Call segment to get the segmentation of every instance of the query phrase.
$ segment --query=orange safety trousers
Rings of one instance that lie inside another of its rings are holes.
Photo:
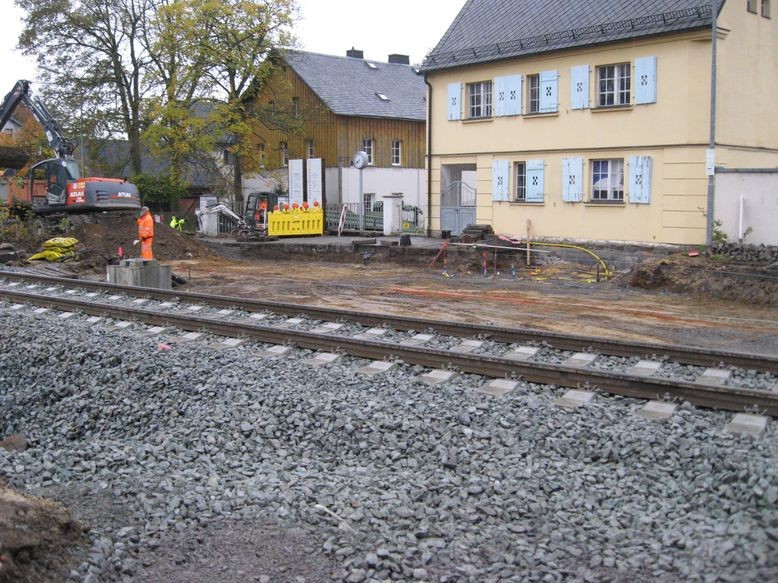
[[[144,260],[153,260],[153,255],[152,248],[154,232],[154,221],[151,213],[146,213],[145,215],[136,220],[139,228],[139,238],[141,242],[141,258]]]

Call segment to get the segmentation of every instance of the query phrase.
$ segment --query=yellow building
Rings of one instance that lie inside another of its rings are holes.
[[[614,2],[603,0],[540,2],[529,0],[469,0],[422,67],[429,85],[428,154],[431,231],[456,233],[469,223],[490,224],[498,234],[524,236],[530,220],[533,237],[685,244],[705,244],[711,108],[712,17],[710,0]],[[718,0],[715,167],[729,168],[778,167],[778,121],[773,102],[778,92],[778,19],[770,19],[770,0]]]

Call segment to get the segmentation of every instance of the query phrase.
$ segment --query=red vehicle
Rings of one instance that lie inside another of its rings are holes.
[[[40,99],[32,96],[29,82],[20,80],[5,97],[0,107],[0,132],[19,104],[25,104],[32,112],[42,126],[50,146],[56,151],[58,157],[39,162],[31,167],[27,179],[28,202],[39,219],[36,224],[39,228],[59,221],[66,215],[75,219],[77,214],[111,211],[137,211],[141,206],[139,192],[135,185],[121,179],[90,177],[82,178],[78,166],[73,158],[75,144],[63,135],[61,128]],[[88,221],[89,217],[81,216],[82,221]]]

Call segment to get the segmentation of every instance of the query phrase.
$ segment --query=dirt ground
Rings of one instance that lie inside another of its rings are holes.
[[[227,259],[199,240],[161,225],[156,229],[155,254],[189,282],[182,290],[356,310],[515,327],[531,327],[543,330],[774,355],[778,353],[778,273],[765,267],[741,266],[711,258],[666,257],[645,261],[637,269],[597,283],[593,270],[565,263],[516,269],[516,273],[490,271],[486,276],[466,263],[450,265],[446,273],[440,265],[418,260],[413,267],[383,262],[377,256],[364,263],[361,251],[354,252],[352,262],[327,260]],[[58,581],[77,563],[77,552],[86,552],[88,545],[78,526],[60,505],[41,499],[22,498],[6,489],[0,489],[0,579],[40,581]],[[322,556],[307,566],[305,545],[315,538],[294,525],[262,524],[260,528],[234,531],[225,523],[206,534],[210,544],[197,548],[206,562],[210,556],[232,556],[224,579],[235,580],[259,567],[283,580],[293,580],[288,573],[307,574],[310,580],[319,580]],[[84,275],[101,279],[105,261],[116,253],[118,245],[130,250],[137,230],[125,221],[117,224],[83,225],[73,234],[92,252],[75,267]],[[179,558],[190,555],[189,540],[172,537],[159,547],[146,569],[147,581],[201,581],[196,563],[184,564]],[[99,500],[76,492],[55,491],[42,493],[65,503],[84,526],[109,521],[118,511],[109,500]],[[32,547],[13,540],[23,525],[35,539]],[[255,551],[258,545],[267,550],[260,556]]]
[[[518,269],[514,280],[510,272],[483,274],[449,269],[445,276],[439,266],[411,267],[374,263],[362,264],[356,254],[354,263],[309,262],[256,260],[240,261],[207,258],[171,261],[174,271],[189,279],[187,290],[223,295],[291,302],[379,313],[390,313],[447,320],[453,318],[472,323],[487,322],[501,326],[538,328],[544,330],[663,343],[678,343],[736,351],[778,354],[778,312],[770,305],[667,291],[663,288],[650,290],[628,286],[628,274],[598,284],[590,271],[568,264]],[[778,298],[778,286],[773,297]]]

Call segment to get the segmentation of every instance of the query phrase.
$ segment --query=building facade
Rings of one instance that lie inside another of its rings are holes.
[[[430,216],[432,232],[457,231],[470,222],[491,224],[497,233],[524,236],[529,228],[533,237],[687,244],[706,242],[711,92],[712,29],[711,2],[692,0],[616,3],[599,0],[540,3],[529,0],[469,0],[422,67],[431,87],[429,115]],[[770,1],[718,1],[718,66],[715,165],[724,168],[778,167],[778,117],[771,113],[772,96],[778,91],[778,22],[770,17]]]
[[[286,165],[290,159],[323,158],[325,167],[325,189],[327,203],[375,203],[390,195],[402,194],[404,203],[415,206],[423,203],[426,194],[424,165],[425,141],[426,88],[423,78],[404,55],[390,55],[387,63],[365,60],[362,51],[352,49],[343,57],[296,51],[279,54],[280,66],[262,88],[255,105],[265,113],[264,118],[272,120],[274,110],[279,112],[278,123],[255,122],[253,145],[257,150],[258,168],[245,168],[244,191],[286,189]],[[357,151],[365,151],[370,159],[362,174],[362,193],[359,188],[359,171],[351,165]]]

